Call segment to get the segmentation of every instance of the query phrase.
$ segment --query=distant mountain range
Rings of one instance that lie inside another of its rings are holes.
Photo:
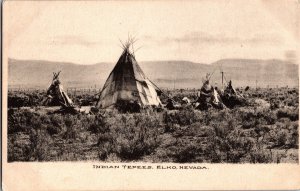
[[[244,59],[224,59],[210,64],[197,63],[186,61],[155,61],[139,62],[139,64],[146,75],[151,80],[159,86],[163,88],[200,88],[202,84],[202,79],[204,79],[207,73],[212,73],[211,82],[216,85],[221,85],[221,69],[227,81],[231,79],[235,86],[256,86],[265,87],[269,85],[270,87],[283,86],[298,86],[299,82],[298,73],[298,65],[285,61],[273,59],[271,60]],[[61,71],[60,79],[65,87],[72,88],[101,88],[116,63],[108,63],[104,62],[91,65],[83,65],[71,63],[46,61],[40,60],[23,60],[9,59],[8,64],[8,81],[9,87],[43,88],[47,88],[51,82],[52,78],[52,72]]]

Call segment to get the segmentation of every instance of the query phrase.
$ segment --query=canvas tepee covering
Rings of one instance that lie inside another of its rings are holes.
[[[101,92],[100,93],[100,97],[98,101],[96,106],[100,108],[110,108],[115,107],[117,103],[122,102],[134,102],[138,103],[142,106],[160,106],[161,103],[156,91],[155,85],[147,78],[137,62],[134,55],[129,51],[129,43],[124,48],[124,50],[118,61],[105,83]]]
[[[224,91],[224,93],[225,93],[233,95],[238,95],[237,91],[235,89],[232,85],[232,81],[230,80],[227,85]]]
[[[53,73],[53,79],[51,84],[47,91],[47,99],[45,100],[46,104],[47,105],[58,106],[69,107],[73,106],[73,102],[72,101],[65,92],[64,93],[63,87],[59,79],[59,76],[60,72],[56,73]]]
[[[200,90],[200,96],[199,94],[198,99],[196,102],[198,103],[196,107],[198,109],[205,110],[212,106],[216,108],[223,109],[224,107],[220,96],[218,92],[216,87],[213,87],[210,83],[210,79],[211,75],[207,73],[205,81],[204,79],[203,82],[203,84]]]
[[[201,101],[207,102],[211,102],[217,104],[218,104],[222,101],[220,101],[220,97],[218,93],[215,88],[211,85],[210,84],[209,80],[207,80],[207,82],[206,80],[200,90],[200,97],[198,97],[202,100]]]
[[[236,106],[237,105],[244,105],[246,104],[246,100],[242,94],[241,94],[237,91],[235,89],[232,85],[232,83],[231,79],[228,83],[228,84],[225,89],[223,94],[222,95],[222,100],[227,107],[232,108]]]

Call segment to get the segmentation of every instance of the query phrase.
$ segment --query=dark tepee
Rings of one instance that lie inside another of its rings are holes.
[[[53,77],[52,82],[50,86],[47,91],[47,99],[44,101],[46,105],[59,106],[67,107],[71,107],[73,106],[73,102],[72,101],[65,92],[64,93],[63,87],[59,79],[59,76],[60,72],[56,73],[53,73]]]

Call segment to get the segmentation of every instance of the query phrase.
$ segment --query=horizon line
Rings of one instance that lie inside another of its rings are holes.
[[[188,62],[198,64],[211,65],[220,61],[225,60],[250,60],[269,61],[278,61],[287,62],[287,64],[299,65],[298,63],[294,63],[288,60],[277,58],[264,59],[250,58],[223,58],[221,59],[217,59],[219,60],[210,63],[200,62],[196,62],[188,60],[179,60],[181,59],[176,60],[172,59],[168,60],[149,60],[137,61],[137,63],[146,62]],[[36,61],[34,62],[40,61],[56,63],[69,64],[85,66],[98,65],[96,64],[107,63],[116,63],[112,61],[104,61],[88,64],[82,64],[69,61],[58,61],[42,59],[24,59],[14,58],[8,57],[8,62],[9,60],[26,61]]]

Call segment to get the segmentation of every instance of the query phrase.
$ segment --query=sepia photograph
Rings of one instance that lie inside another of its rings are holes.
[[[279,165],[295,165],[295,169],[299,169],[299,66],[300,4],[297,0],[276,1],[232,1],[228,0],[177,1],[4,1],[3,6],[3,80],[2,84],[3,104],[2,110],[4,158],[8,169],[19,164],[23,166],[51,164],[55,165],[85,163],[96,169],[129,169],[190,170],[210,171],[212,167],[207,165],[233,165],[234,167],[260,164]],[[120,190],[141,187],[113,187]],[[292,180],[291,186],[299,185],[299,181]]]

